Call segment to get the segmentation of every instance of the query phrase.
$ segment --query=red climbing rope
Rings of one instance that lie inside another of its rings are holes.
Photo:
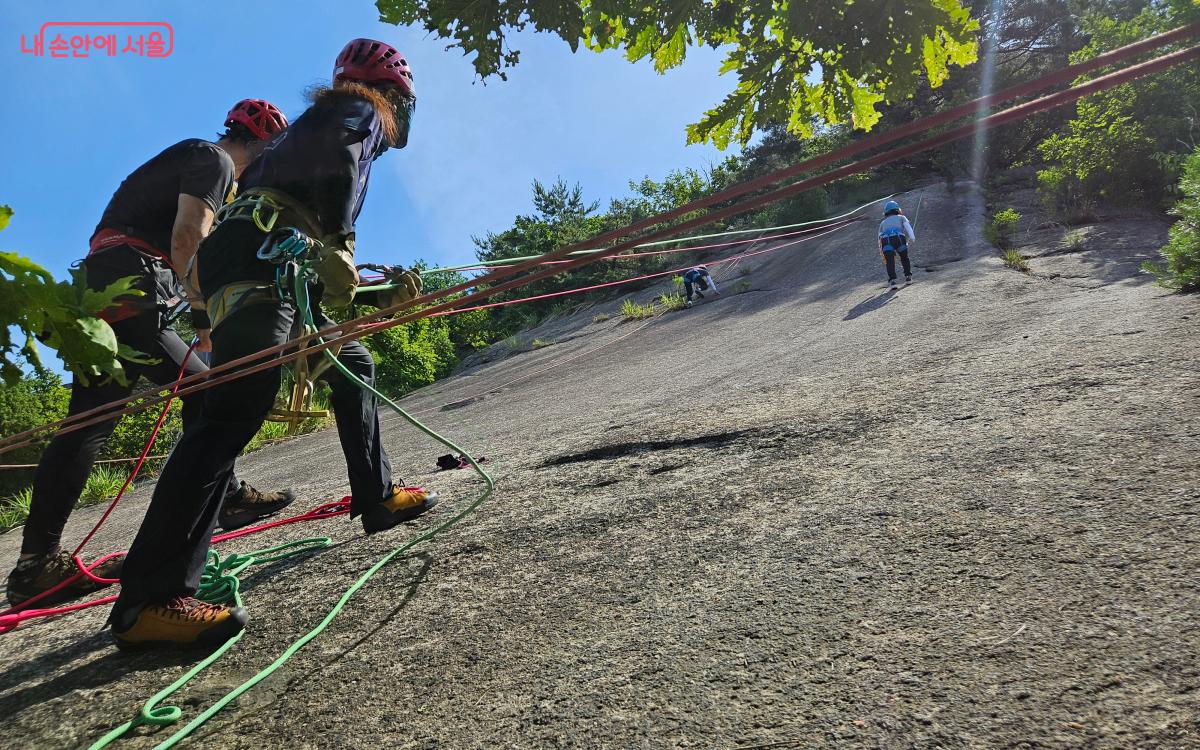
[[[0,613],[0,634],[10,632],[23,623],[35,619],[63,615],[111,603],[117,599],[116,594],[60,607],[33,609],[28,608],[33,602],[78,580],[84,573],[98,583],[111,584],[120,582],[90,575],[90,569],[81,567],[82,572],[56,587],[22,604]],[[258,533],[282,526],[302,522],[328,519],[350,513],[350,498],[346,497],[339,501],[322,504],[304,513],[284,519],[272,521],[213,536],[211,540],[213,544]],[[92,565],[93,568],[126,552],[118,552],[105,555]],[[77,565],[81,564],[76,556]]]
[[[203,374],[183,378],[179,392],[182,396],[354,341],[364,334],[363,326],[486,284],[491,286],[393,318],[371,329],[383,330],[451,309],[468,306],[492,295],[630,250],[637,245],[746,212],[821,185],[926,151],[1028,116],[1200,58],[1200,46],[1168,53],[926,138],[753,197],[739,203],[612,245],[602,251],[537,272],[537,266],[633,233],[746,194],[880,146],[979,112],[992,104],[1044,90],[1090,72],[1200,33],[1200,23],[1194,23],[1034,80],[849,145],[845,147],[588,240],[560,248],[539,259],[496,270],[485,275],[364,316],[225,363]],[[150,407],[164,400],[157,390],[151,390],[0,440],[0,454],[31,444],[38,433],[50,429],[68,431]],[[134,397],[147,399],[137,406],[126,406]],[[317,335],[322,342],[300,348]],[[503,281],[528,271],[533,273]]]
[[[690,266],[685,266],[675,269],[643,275],[616,281],[602,283],[584,287],[547,293],[523,298],[448,310],[432,314],[427,317],[439,317],[474,311],[575,294],[681,273],[687,270]],[[712,266],[737,262],[745,258],[779,250],[826,236],[856,222],[849,220],[830,227],[821,227],[828,230],[820,234],[780,244],[761,250],[743,253],[714,261],[705,261],[706,265]],[[784,236],[790,236],[799,233],[792,233]]]
[[[639,252],[606,257],[607,260],[620,261],[644,257],[712,249],[741,244],[747,244],[785,238],[820,231],[844,222],[832,221],[822,225],[801,230],[777,234],[707,244],[682,247],[663,250]],[[469,266],[457,267],[453,271],[488,270],[495,268],[511,268],[514,264],[497,264],[488,266]],[[539,265],[559,265],[571,262],[566,260],[541,261]]]
[[[81,552],[111,515],[139,473],[155,442],[179,388],[189,360],[195,349],[194,343],[187,351],[181,362],[175,383],[162,408],[145,446],[133,469],[116,495],[100,518],[72,553],[71,557],[79,572],[51,588],[32,597],[19,605],[6,610],[3,614],[25,610],[40,601],[86,577],[97,583],[108,585],[116,583],[116,579],[107,579],[96,576],[92,571],[117,554],[111,554],[101,558],[90,566],[86,565],[79,556]],[[1,628],[0,632],[7,632]]]

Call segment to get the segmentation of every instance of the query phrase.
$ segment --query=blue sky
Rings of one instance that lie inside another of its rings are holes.
[[[171,143],[187,137],[214,137],[230,104],[246,96],[271,100],[293,118],[303,110],[302,90],[310,84],[327,81],[335,55],[349,38],[364,36],[389,40],[406,54],[414,68],[419,102],[409,147],[386,155],[374,167],[370,192],[357,230],[360,259],[402,263],[420,257],[439,263],[473,260],[471,236],[507,228],[515,214],[530,211],[530,181],[562,178],[583,183],[586,198],[606,200],[626,193],[628,179],[662,175],[673,168],[706,166],[724,156],[709,146],[685,146],[684,128],[736,83],[717,76],[719,53],[695,49],[684,66],[659,77],[647,63],[630,64],[618,54],[572,53],[556,36],[525,34],[515,40],[523,59],[505,81],[478,82],[468,59],[419,29],[380,24],[372,0],[317,2],[176,3],[127,0],[41,3],[0,0],[5,29],[0,40],[0,80],[5,81],[5,117],[0,119],[0,203],[11,204],[17,215],[0,237],[0,248],[28,255],[61,278],[68,264],[86,253],[86,243],[111,193],[130,170]],[[20,35],[32,36],[45,21],[168,21],[175,29],[175,52],[165,60],[132,56],[55,59],[20,54]]]

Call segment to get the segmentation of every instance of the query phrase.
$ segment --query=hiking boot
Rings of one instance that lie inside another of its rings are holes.
[[[139,610],[122,615],[113,622],[113,634],[119,648],[129,650],[156,647],[200,648],[216,648],[243,630],[248,622],[248,613],[244,608],[210,604],[189,596],[177,596],[165,603],[147,605]]]
[[[894,290],[897,286],[897,280],[893,278],[888,280],[888,287]]]
[[[218,526],[227,531],[235,530],[277,513],[292,503],[297,498],[290,489],[271,493],[263,493],[242,480],[237,490],[226,496],[218,517]]]
[[[393,486],[391,493],[380,503],[363,514],[361,518],[364,530],[368,535],[391,528],[399,524],[417,517],[436,505],[438,497],[436,493],[420,488],[402,488]]]
[[[908,284],[912,283],[912,276],[907,274],[905,276],[905,283]]]
[[[19,561],[7,579],[7,598],[11,606],[18,606],[44,592],[50,590],[80,573],[70,554],[59,549],[50,553]],[[81,574],[78,580],[33,603],[38,608],[50,607],[95,592],[109,585],[98,583]],[[125,555],[111,558],[92,570],[92,574],[101,578],[114,579],[119,578]]]

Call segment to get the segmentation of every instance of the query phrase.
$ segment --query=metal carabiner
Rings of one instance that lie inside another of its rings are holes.
[[[288,227],[270,232],[263,242],[256,254],[259,259],[278,264],[301,258],[318,243],[295,227]]]

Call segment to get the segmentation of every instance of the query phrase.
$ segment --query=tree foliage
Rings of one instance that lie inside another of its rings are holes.
[[[121,360],[143,362],[148,360],[133,349],[118,342],[110,326],[95,315],[115,304],[120,297],[139,296],[144,293],[132,287],[134,278],[121,279],[99,292],[87,287],[84,269],[71,269],[71,281],[56,282],[49,271],[27,258],[11,252],[0,252],[0,374],[7,385],[21,380],[24,365],[30,365],[40,372],[44,370],[34,342],[38,338],[47,346],[56,350],[68,370],[83,383],[112,379],[125,384],[127,380]],[[0,229],[4,229],[13,213],[10,207],[0,205]],[[19,333],[18,341],[13,339],[13,328]]]
[[[1178,219],[1169,232],[1169,243],[1161,250],[1167,265],[1145,264],[1144,269],[1155,275],[1158,283],[1165,287],[1187,292],[1200,291],[1200,147],[1199,145],[1185,161],[1179,186],[1182,198],[1171,211]]]
[[[596,51],[619,49],[630,62],[649,61],[660,74],[683,63],[688,49],[700,45],[727,50],[720,73],[737,73],[738,83],[724,99],[687,128],[688,142],[711,142],[721,149],[736,141],[744,146],[756,130],[778,123],[795,135],[811,135],[814,121],[870,129],[880,117],[877,107],[910,97],[923,79],[936,88],[948,78],[950,68],[975,62],[977,23],[959,0],[915,0],[881,3],[862,0],[673,0],[664,4],[622,0],[582,0],[578,2],[530,0],[477,0],[468,4],[451,0],[376,0],[382,19],[395,24],[416,24],[469,55],[480,78],[505,77],[505,69],[517,64],[521,53],[510,45],[509,34],[529,28],[558,35],[576,52],[581,46]]]
[[[5,384],[0,390],[0,435],[13,435],[61,418],[66,414],[69,396],[57,375],[48,372],[41,378],[23,378]],[[33,474],[32,470],[0,470],[0,497],[4,497],[30,484]],[[0,457],[0,461],[9,464],[36,463],[45,444],[40,443],[22,448]]]
[[[1080,100],[1067,127],[1042,141],[1038,149],[1049,165],[1039,173],[1040,187],[1051,203],[1060,208],[1086,207],[1096,203],[1140,203],[1161,206],[1168,197],[1185,155],[1196,145],[1196,121],[1200,115],[1200,74],[1194,66],[1184,66]],[[1167,30],[1184,19],[1176,8],[1147,0],[1142,3],[1125,3],[1124,12],[1137,12],[1126,18],[1093,10],[1082,17],[1080,30],[1090,41],[1071,56],[1073,61],[1089,59],[1110,50]]]

